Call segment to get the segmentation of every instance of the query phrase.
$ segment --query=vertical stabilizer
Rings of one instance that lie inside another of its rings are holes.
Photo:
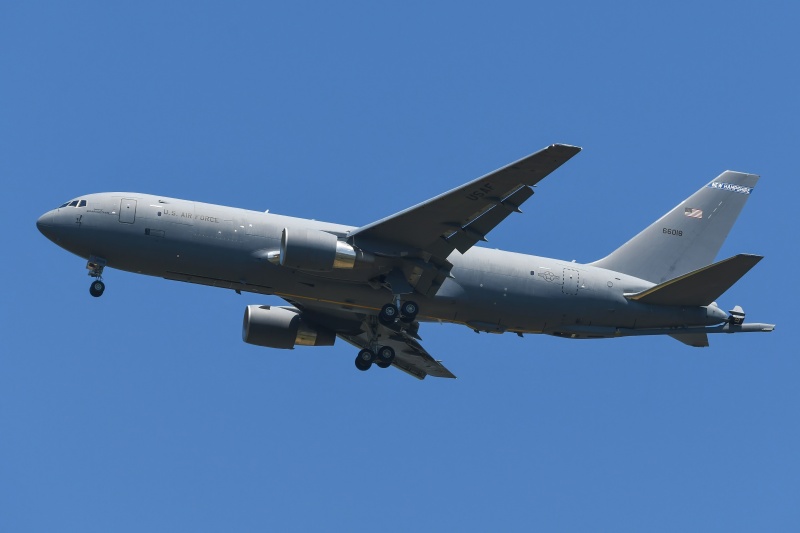
[[[605,258],[595,262],[592,265],[630,275],[656,283],[660,283],[701,268],[712,263],[759,178],[757,175],[730,171],[725,171],[712,181]]]

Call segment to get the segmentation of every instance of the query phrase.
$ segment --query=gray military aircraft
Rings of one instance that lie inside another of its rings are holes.
[[[104,294],[102,275],[105,267],[192,283],[281,297],[289,306],[250,305],[244,310],[243,341],[265,347],[291,349],[297,346],[331,346],[338,337],[360,349],[355,362],[357,369],[394,366],[418,378],[455,376],[421,346],[418,331],[421,320],[462,324],[479,333],[543,333],[577,340],[645,335],[668,335],[690,346],[708,347],[708,333],[772,332],[772,324],[745,323],[741,306],[725,313],[714,301],[763,258],[743,253],[711,264],[759,178],[755,175],[727,170],[605,258],[584,264],[473,246],[534,194],[532,187],[580,151],[579,147],[555,144],[496,171],[395,214],[359,228],[140,193],[99,193],[78,197],[39,217],[38,230],[58,245],[88,261],[92,297]]]

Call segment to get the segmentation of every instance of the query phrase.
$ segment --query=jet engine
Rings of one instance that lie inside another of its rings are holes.
[[[272,262],[291,268],[308,271],[329,271],[335,269],[353,269],[356,265],[357,260],[361,262],[370,262],[374,260],[371,254],[367,254],[340,240],[333,234],[317,230],[284,228],[282,235],[279,254],[270,254],[268,258]]]
[[[265,347],[285,349],[293,349],[295,345],[314,346],[330,346],[334,344],[337,335],[331,330],[317,326],[307,321],[297,309],[284,307],[249,305],[244,312],[242,335],[244,342]]]

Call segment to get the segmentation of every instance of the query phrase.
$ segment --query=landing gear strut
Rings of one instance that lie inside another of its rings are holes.
[[[383,306],[378,314],[376,323],[374,315],[368,323],[371,333],[368,347],[361,350],[355,360],[355,365],[359,370],[366,371],[375,363],[379,368],[388,368],[394,362],[396,354],[394,349],[390,346],[381,346],[378,342],[379,337],[377,321],[385,326],[395,326],[391,329],[396,329],[395,323],[400,323],[401,331],[405,330],[407,325],[413,323],[419,311],[419,307],[414,301],[408,301],[401,303],[398,295],[396,303],[388,303]]]
[[[89,291],[92,297],[98,297],[102,295],[105,289],[105,285],[102,279],[103,270],[106,265],[106,260],[102,258],[94,256],[90,256],[86,266],[89,271],[88,275],[96,279],[91,283]]]

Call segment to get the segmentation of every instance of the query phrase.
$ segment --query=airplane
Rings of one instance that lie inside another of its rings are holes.
[[[476,332],[550,335],[572,339],[592,339],[665,334],[691,347],[707,347],[709,333],[772,332],[773,324],[744,323],[745,314],[740,305],[725,313],[715,301],[763,258],[745,253],[712,263],[760,176],[726,170],[606,257],[584,264],[475,246],[534,194],[533,187],[580,151],[580,147],[556,143],[506,166],[407,209],[361,227],[343,225],[141,193],[116,192],[81,195],[40,216],[36,227],[52,242],[86,260],[92,297],[104,294],[103,272],[106,267],[178,281],[283,298],[289,305],[248,305],[244,311],[242,336],[247,344],[288,350],[298,346],[332,346],[338,337],[358,349],[355,365],[359,370],[393,366],[421,380],[428,376],[451,378],[455,376],[423,348],[419,331],[421,321],[461,324]]]

